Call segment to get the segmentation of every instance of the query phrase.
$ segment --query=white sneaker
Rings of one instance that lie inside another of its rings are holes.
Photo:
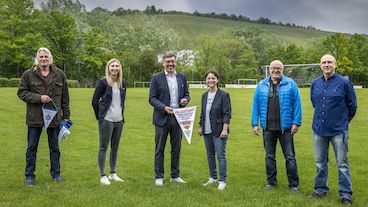
[[[205,184],[204,182],[203,186],[206,186],[214,183],[218,181],[217,180],[213,178],[209,178],[209,179]]]
[[[170,178],[170,182],[182,183],[186,183],[182,178],[178,177],[176,178]]]
[[[216,189],[220,190],[224,190],[226,186],[226,183],[222,181],[220,181],[218,185],[218,188]]]
[[[104,185],[110,185],[111,184],[107,176],[102,176],[100,179],[100,183]]]
[[[115,174],[117,173],[111,173],[108,177],[108,178],[110,181],[114,181],[123,182],[124,180],[120,178]]]
[[[155,179],[155,185],[158,186],[163,186],[163,178],[159,178]]]

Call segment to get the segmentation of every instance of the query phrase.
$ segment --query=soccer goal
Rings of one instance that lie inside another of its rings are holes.
[[[206,86],[205,81],[187,81],[189,88],[206,88]]]
[[[150,82],[134,82],[134,88],[145,88],[150,86]]]
[[[314,63],[316,64],[294,64],[284,65],[283,74],[288,77],[292,78],[298,85],[298,86],[305,87],[309,87],[313,80],[322,74],[321,70],[320,69],[320,64]],[[266,65],[261,67],[263,73],[267,78],[269,75],[269,65]]]
[[[226,83],[225,88],[256,88],[258,81],[257,79],[238,79],[234,81],[234,84],[227,84]]]

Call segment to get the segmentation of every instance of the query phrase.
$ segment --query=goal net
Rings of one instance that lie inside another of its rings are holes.
[[[288,65],[284,65],[283,75],[291,78],[299,85],[297,86],[306,87],[310,86],[313,80],[322,74],[320,67],[320,64],[292,64]],[[267,66],[262,66],[261,68],[265,77],[269,77],[269,65],[265,65]]]

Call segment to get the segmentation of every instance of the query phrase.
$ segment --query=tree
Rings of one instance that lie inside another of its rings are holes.
[[[221,77],[221,82],[226,83],[231,83],[235,80],[241,78],[259,78],[258,66],[258,62],[249,44],[236,37],[225,35],[214,37],[207,35],[200,35],[198,38],[198,53],[196,61],[197,72],[200,78],[208,69],[217,69]]]
[[[293,42],[286,47],[285,54],[285,60],[287,64],[297,64],[301,63],[302,57],[303,47],[299,47],[295,44]]]
[[[233,36],[238,37],[250,45],[260,65],[265,65],[270,63],[271,59],[269,55],[269,51],[268,51],[271,47],[276,45],[281,44],[281,42],[278,38],[271,34],[263,30],[256,26],[240,26],[233,29],[232,34]]]
[[[285,64],[297,64],[302,63],[302,57],[303,47],[300,47],[293,43],[291,43],[286,46],[279,44],[273,46],[268,50],[269,54],[269,55],[272,60],[277,59],[281,61]]]
[[[349,59],[353,62],[353,69],[351,72],[349,76],[352,81],[361,82],[362,80],[366,80],[366,78],[368,75],[368,44],[368,40],[365,36],[356,34],[354,34],[349,40],[350,49],[348,55]]]
[[[1,71],[0,76],[11,77],[19,77],[25,68],[30,68],[36,52],[39,47],[48,45],[38,28],[42,25],[40,22],[40,14],[34,7],[33,1],[29,0],[2,0],[0,3],[0,57]]]
[[[145,13],[150,14],[156,14],[156,9],[154,5],[150,6],[147,6],[145,12]]]
[[[78,69],[79,78],[78,79],[86,78],[90,78],[96,80],[104,76],[105,72],[104,67],[108,60],[114,57],[114,53],[112,51],[108,46],[109,42],[100,29],[94,27],[85,35],[84,40],[85,40],[84,45],[84,50],[79,57],[80,63],[84,65]]]
[[[337,62],[338,72],[343,75],[349,75],[351,72],[353,68],[353,63],[349,58],[348,56],[350,47],[349,46],[349,42],[347,38],[345,37],[340,33],[336,33],[336,34],[326,37],[324,41],[323,42],[324,47],[333,55],[335,56]]]
[[[195,66],[197,69],[197,77],[201,80],[202,75],[204,75],[206,71],[213,67],[214,67],[214,63],[216,59],[217,47],[215,38],[207,34],[199,34],[197,38],[197,46],[196,50],[199,52],[195,61]]]
[[[124,9],[125,8],[120,7],[119,8],[112,12],[112,14],[116,15],[117,16],[121,16],[125,14],[126,13]]]
[[[150,49],[146,49],[142,51],[139,58],[139,65],[138,63],[139,70],[135,71],[138,72],[139,72],[139,81],[149,81],[151,77],[151,75],[158,72],[162,70],[162,65],[157,62],[157,56],[155,51]]]
[[[66,13],[62,13],[58,11],[52,11],[48,14],[45,14],[43,32],[50,45],[50,49],[53,54],[54,60],[57,65],[61,68],[69,75],[69,69],[75,68],[75,63],[77,59],[79,40],[79,35],[77,31],[75,21],[73,17]]]
[[[317,38],[319,39],[313,39],[307,42],[302,54],[302,62],[305,63],[319,63],[322,56],[328,52],[324,46],[323,43],[323,39],[321,38]]]
[[[238,79],[258,79],[258,80],[262,78],[262,74],[259,69],[258,62],[252,50],[251,50],[249,46],[246,50],[245,48],[240,55],[239,59],[239,63],[235,66],[235,70],[236,78],[233,80]]]

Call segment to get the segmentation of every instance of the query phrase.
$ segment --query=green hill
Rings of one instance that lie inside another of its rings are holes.
[[[302,45],[308,40],[315,38],[325,37],[334,33],[328,32],[310,29],[294,27],[287,26],[273,25],[259,24],[244,22],[221,19],[184,15],[168,14],[158,15],[158,16],[169,22],[174,29],[180,34],[183,40],[184,46],[189,48],[193,47],[196,43],[196,37],[200,34],[208,33],[211,34],[218,34],[231,31],[235,27],[241,25],[256,25],[265,30],[273,34],[278,36],[283,39],[293,42],[297,44]]]

